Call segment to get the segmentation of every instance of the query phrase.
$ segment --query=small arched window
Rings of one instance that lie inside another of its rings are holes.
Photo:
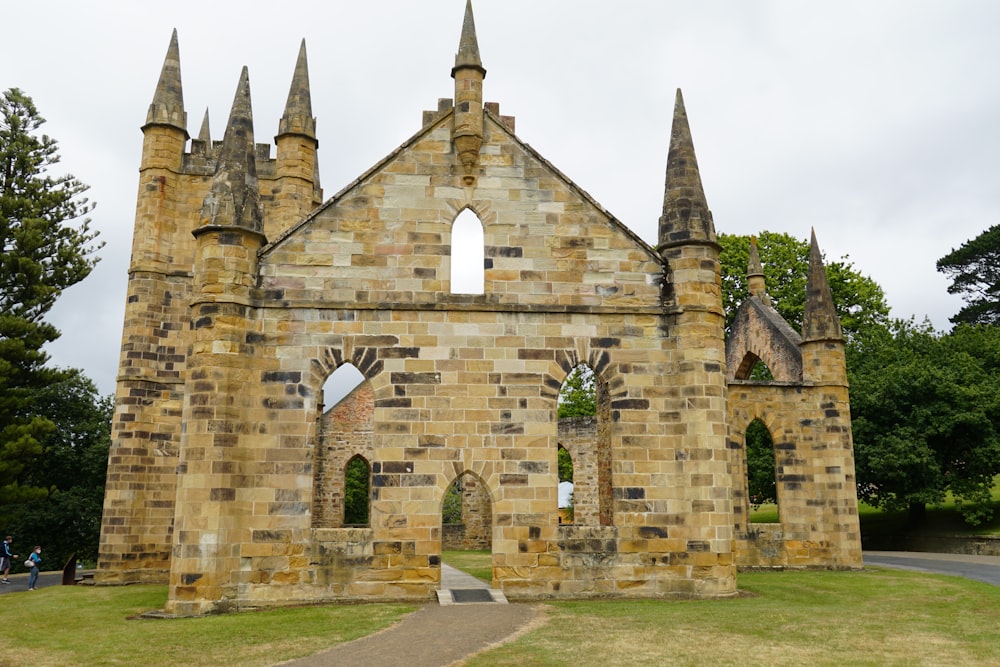
[[[452,228],[451,267],[451,294],[484,294],[485,255],[484,248],[484,233],[482,223],[473,211],[465,209],[457,217]]]
[[[344,519],[344,526],[367,526],[369,522],[370,488],[370,467],[365,459],[360,456],[354,456],[348,462],[345,468]]]

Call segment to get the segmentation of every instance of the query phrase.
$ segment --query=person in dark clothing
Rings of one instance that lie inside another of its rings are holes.
[[[2,578],[0,578],[0,584],[10,584],[8,578],[12,560],[18,558],[18,555],[12,553],[12,538],[9,534],[4,540],[2,544],[2,549],[0,549],[0,572],[2,572]]]

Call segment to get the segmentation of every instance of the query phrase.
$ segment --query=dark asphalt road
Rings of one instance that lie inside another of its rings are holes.
[[[914,552],[865,551],[863,555],[865,566],[877,566],[959,576],[995,585],[1000,586],[1000,557]]]
[[[28,574],[23,572],[16,574],[12,573],[9,577],[10,584],[4,585],[0,583],[0,595],[15,592],[27,592]],[[62,579],[62,571],[53,571],[51,572],[40,572],[36,588],[40,589],[51,586],[57,586],[61,585]],[[84,572],[81,569],[78,576]],[[23,567],[16,569],[23,570]]]

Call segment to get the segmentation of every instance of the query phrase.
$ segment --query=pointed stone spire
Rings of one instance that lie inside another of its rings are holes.
[[[751,296],[755,296],[770,305],[770,300],[766,292],[765,278],[759,254],[756,237],[751,235],[747,273],[748,289]]]
[[[187,119],[184,111],[177,32],[174,28],[152,102],[147,113],[146,125],[166,125],[173,126],[187,133]]]
[[[455,91],[454,122],[452,134],[453,145],[464,170],[462,181],[464,186],[472,186],[476,182],[479,153],[484,139],[483,118],[483,83],[486,71],[482,66],[475,29],[471,0],[467,1],[459,47],[451,74],[455,81]]]
[[[206,144],[210,149],[211,143],[210,127],[209,118],[209,110],[206,106],[206,108],[202,124],[198,136],[198,140]]]
[[[256,169],[254,136],[248,72],[244,65],[240,78],[209,193],[205,198],[201,214],[201,227],[233,226],[263,234],[263,220]]]
[[[802,337],[803,341],[833,340],[842,341],[843,335],[839,317],[835,308],[832,295],[814,230],[812,230],[807,284],[806,301],[803,316]]]
[[[471,0],[467,0],[460,40],[459,49],[455,57],[455,65],[452,71],[452,77],[455,77],[456,71],[463,68],[478,69],[484,78],[487,72],[482,64],[478,44]]]
[[[309,81],[305,40],[303,38],[300,48],[283,116],[279,123],[278,136],[286,134],[299,134],[315,139],[315,119],[312,115],[310,86]]]
[[[659,245],[663,248],[694,242],[717,244],[717,240],[711,213],[704,194],[681,90],[677,89],[666,174],[663,213],[659,221]]]

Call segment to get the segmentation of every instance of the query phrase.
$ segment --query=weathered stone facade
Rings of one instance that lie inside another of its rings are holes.
[[[789,327],[772,307],[766,293],[756,244],[752,241],[748,274],[751,296],[738,308],[727,343],[729,447],[733,453],[733,498],[735,519],[735,551],[738,565],[749,567],[808,567],[855,568],[862,562],[847,377],[841,328],[831,298],[816,239],[812,237],[806,308],[801,336]],[[760,419],[770,432],[774,443],[779,517],[778,524],[750,524],[747,486],[745,432],[754,419]],[[757,360],[765,363],[774,379],[767,382],[750,381],[749,376]]]
[[[442,101],[410,139],[326,202],[321,201],[304,44],[276,141],[277,158],[253,140],[248,77],[244,69],[223,142],[212,142],[206,129],[188,146],[175,34],[147,117],[97,582],[169,581],[168,614],[186,615],[260,606],[343,600],[430,599],[440,580],[441,508],[447,486],[463,474],[475,479],[489,510],[495,586],[512,599],[595,597],[725,597],[736,591],[736,556],[751,554],[740,492],[739,429],[759,415],[783,443],[795,440],[782,505],[787,514],[782,565],[858,567],[860,559],[842,343],[832,335],[802,344],[803,385],[816,384],[815,393],[749,387],[733,401],[742,384],[728,376],[715,228],[704,197],[682,101],[678,92],[658,248],[647,245],[514,134],[514,121],[481,98],[484,78],[469,6],[453,72],[456,102]],[[598,378],[598,410],[592,447],[573,445],[592,478],[575,489],[576,523],[560,526],[557,504],[558,391],[568,372],[585,362]],[[484,293],[456,295],[450,286],[453,221],[469,209],[484,225]],[[343,469],[357,455],[371,468],[370,526],[343,526]],[[348,362],[367,378],[349,400],[325,411],[322,388],[329,375]]]

